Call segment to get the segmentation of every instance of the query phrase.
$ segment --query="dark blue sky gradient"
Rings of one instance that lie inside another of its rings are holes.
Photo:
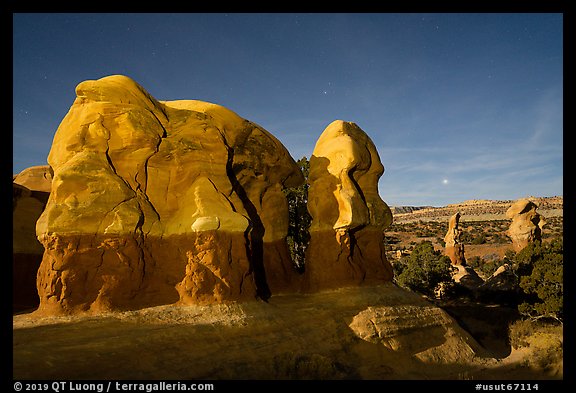
[[[543,196],[563,195],[563,19],[560,14],[145,14],[20,14],[13,15],[13,172],[17,173],[29,166],[45,164],[54,133],[75,98],[74,88],[81,81],[121,73],[134,79],[159,100],[198,99],[221,104],[267,129],[282,141],[295,159],[311,155],[315,142],[326,126],[336,119],[356,122],[375,142],[386,170],[380,181],[380,195],[390,205],[442,205],[472,199],[514,199],[528,195]]]

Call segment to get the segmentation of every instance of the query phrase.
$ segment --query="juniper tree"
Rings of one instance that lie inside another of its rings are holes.
[[[424,294],[433,295],[435,289],[439,283],[451,281],[451,275],[452,269],[450,259],[439,251],[435,250],[430,241],[422,241],[416,245],[414,249],[410,255],[401,259],[398,263],[394,264],[396,281],[399,285]]]
[[[517,274],[520,278],[520,286],[525,296],[524,301],[517,307],[521,313],[533,317],[539,317],[546,316],[563,320],[563,241],[560,237],[546,244],[539,242],[531,243],[519,252],[515,257]]]
[[[284,190],[288,203],[289,219],[289,223],[287,241],[291,255],[292,260],[296,268],[300,271],[304,270],[305,260],[305,254],[310,238],[309,229],[311,222],[311,217],[308,212],[307,208],[308,196],[308,190],[309,160],[304,156],[296,162],[300,168],[305,179],[305,183],[298,187],[288,188]]]

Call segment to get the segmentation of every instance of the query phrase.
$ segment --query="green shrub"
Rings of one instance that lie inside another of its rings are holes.
[[[516,255],[517,273],[520,279],[520,286],[525,296],[524,300],[519,306],[519,312],[526,315],[535,317],[540,316],[550,316],[561,320],[563,316],[563,240],[560,238],[546,244],[535,242],[528,245]]]
[[[395,266],[395,272],[396,282],[402,286],[427,295],[433,296],[434,290],[440,282],[447,281],[451,281],[451,273],[452,269],[450,259],[446,256],[442,255],[440,251],[435,251],[431,241],[423,241],[416,245],[414,249],[410,255],[401,259]]]
[[[494,234],[492,237],[491,243],[498,244],[504,244],[508,243],[508,239],[506,236],[499,234]]]
[[[478,256],[472,256],[474,257],[467,258],[467,265],[472,268],[476,270],[480,269],[483,265],[484,263],[482,258]]]
[[[307,208],[308,196],[308,185],[306,181],[299,187],[285,189],[284,192],[288,202],[289,218],[289,223],[287,241],[293,263],[298,270],[302,271],[305,263],[305,253],[310,239],[309,228],[311,224],[311,217],[308,212]],[[304,176],[305,180],[307,180],[309,172],[309,161],[306,156],[297,161],[297,162]]]

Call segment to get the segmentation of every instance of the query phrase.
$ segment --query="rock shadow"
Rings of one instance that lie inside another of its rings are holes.
[[[487,305],[467,302],[460,304],[441,305],[441,307],[489,353],[493,358],[502,359],[510,355],[512,350],[509,337],[509,325],[520,317],[517,309],[510,307],[495,305]]]
[[[250,221],[250,225],[245,233],[246,243],[246,250],[254,278],[257,296],[266,302],[271,296],[271,292],[267,282],[264,264],[264,237],[265,229],[261,219],[255,206],[250,199],[246,191],[237,178],[233,163],[234,153],[234,149],[230,147],[228,150],[228,159],[226,167],[227,175],[232,185],[233,192],[236,193],[241,201]]]

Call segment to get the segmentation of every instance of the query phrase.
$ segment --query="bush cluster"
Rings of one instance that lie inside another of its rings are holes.
[[[519,285],[525,295],[524,300],[519,306],[519,310],[522,314],[533,317],[546,316],[563,320],[563,241],[561,237],[548,243],[535,242],[528,245],[515,256],[516,272],[520,279]]]
[[[442,282],[450,282],[452,270],[450,259],[439,251],[434,249],[432,242],[428,241],[423,241],[416,245],[410,256],[402,257],[399,262],[394,264],[395,280],[398,285],[433,297],[435,288]]]
[[[517,254],[512,251],[508,251],[502,261],[498,258],[486,261],[479,257],[473,257],[468,260],[468,266],[483,273],[488,276],[505,263],[510,265],[518,278],[518,285],[520,292],[520,300],[516,300],[515,294],[511,293],[510,298],[517,302],[519,312],[528,317],[547,317],[559,320],[563,320],[563,239],[559,238],[548,243],[536,242],[530,244]],[[411,254],[402,258],[394,264],[395,281],[398,285],[426,295],[432,296],[440,283],[451,281],[452,266],[449,258],[435,249],[430,241],[423,241],[415,245]]]
[[[305,181],[301,186],[293,188],[288,188],[284,190],[288,202],[289,222],[287,241],[293,263],[295,267],[298,271],[303,271],[305,263],[305,253],[310,239],[309,228],[311,224],[311,217],[307,210],[308,194],[308,185],[307,181],[310,167],[308,158],[304,156],[296,162],[304,175]]]

